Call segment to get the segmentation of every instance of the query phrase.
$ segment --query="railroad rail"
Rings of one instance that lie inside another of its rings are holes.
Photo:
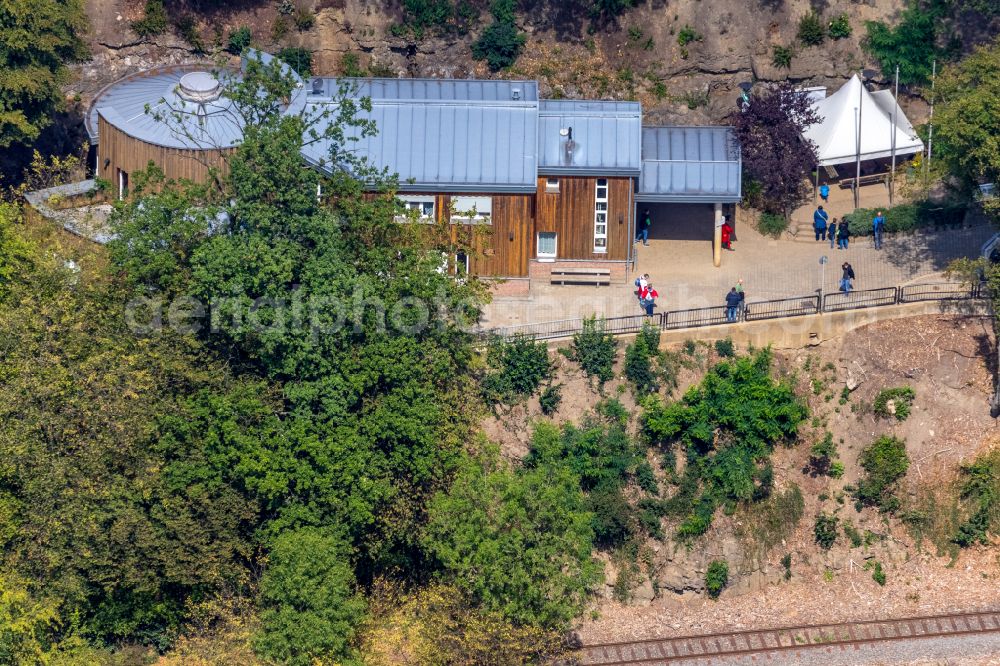
[[[740,631],[725,633],[663,638],[582,646],[577,653],[575,662],[581,666],[603,666],[640,664],[651,666],[675,662],[773,653],[832,646],[857,646],[892,641],[1000,632],[1000,610],[881,620],[876,620]]]

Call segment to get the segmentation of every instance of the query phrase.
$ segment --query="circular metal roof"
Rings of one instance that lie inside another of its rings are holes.
[[[195,71],[183,75],[180,79],[177,89],[177,94],[183,99],[193,102],[203,102],[214,101],[220,96],[221,88],[220,82],[211,73],[204,71]]]

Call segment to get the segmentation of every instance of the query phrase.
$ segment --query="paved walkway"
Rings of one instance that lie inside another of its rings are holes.
[[[638,245],[637,273],[632,273],[627,283],[608,287],[558,286],[535,281],[528,298],[496,298],[486,309],[483,325],[488,328],[583,317],[595,314],[610,317],[641,313],[633,293],[632,281],[638,273],[648,273],[660,296],[658,308],[672,310],[722,305],[725,293],[742,277],[749,302],[800,296],[815,293],[823,276],[823,290],[837,290],[843,261],[851,262],[856,274],[855,289],[894,286],[920,280],[935,280],[954,258],[977,256],[983,243],[996,231],[988,224],[952,229],[886,236],[882,251],[875,251],[871,238],[852,238],[849,250],[831,249],[828,243],[770,239],[759,234],[747,224],[738,223],[733,252],[723,251],[722,267],[713,268],[710,233],[700,221],[669,220],[675,228],[655,228],[649,246]],[[819,261],[822,256],[828,256],[825,275]]]

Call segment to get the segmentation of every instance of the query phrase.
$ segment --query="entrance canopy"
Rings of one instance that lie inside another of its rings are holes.
[[[860,160],[887,158],[891,156],[894,136],[896,156],[921,152],[924,146],[906,117],[893,98],[890,90],[885,90],[869,93],[856,74],[835,93],[822,99],[815,99],[814,105],[821,120],[804,131],[803,135],[817,146],[818,166],[826,166],[855,162],[858,156],[858,112],[859,102],[861,107]],[[892,117],[895,110],[895,125]]]
[[[739,146],[731,127],[699,127],[665,126],[665,127],[642,127],[642,168],[636,200],[643,202],[686,203],[732,203],[741,200],[741,159]]]

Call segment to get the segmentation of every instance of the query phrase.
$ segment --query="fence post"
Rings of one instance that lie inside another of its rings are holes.
[[[894,290],[894,304],[901,304],[903,296],[903,286],[897,286]]]
[[[667,330],[667,325],[668,311],[662,311],[660,314],[660,330]]]

